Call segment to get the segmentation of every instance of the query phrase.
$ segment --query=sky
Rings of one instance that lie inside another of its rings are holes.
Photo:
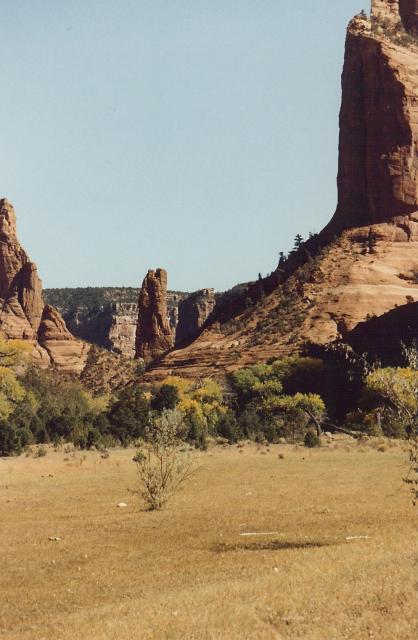
[[[19,240],[36,263],[45,287],[104,286],[138,286],[149,268],[164,267],[168,272],[170,289],[191,291],[209,286],[221,291],[275,269],[279,252],[291,249],[295,235],[319,231],[335,211],[341,74],[346,26],[350,18],[366,5],[360,0],[143,0],[0,0],[1,153],[0,158],[0,197],[7,197],[16,207]]]

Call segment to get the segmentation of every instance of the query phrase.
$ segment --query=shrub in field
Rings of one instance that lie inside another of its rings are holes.
[[[159,416],[154,417],[146,431],[143,445],[137,452],[133,460],[136,465],[139,482],[139,489],[134,492],[141,496],[148,510],[157,510],[162,509],[170,498],[193,473],[194,469],[190,455],[185,452],[179,436],[183,429],[183,416],[181,412],[175,409],[173,410],[164,410]]]
[[[304,445],[308,448],[312,448],[319,447],[321,446],[321,442],[320,438],[314,431],[310,430],[308,430],[304,438]]]

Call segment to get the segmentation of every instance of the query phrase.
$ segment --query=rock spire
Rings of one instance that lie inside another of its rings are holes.
[[[137,358],[142,358],[147,363],[151,362],[173,347],[174,342],[174,338],[168,317],[167,306],[167,272],[163,269],[149,270],[143,281],[138,300],[138,321],[136,333],[136,345],[135,354]]]

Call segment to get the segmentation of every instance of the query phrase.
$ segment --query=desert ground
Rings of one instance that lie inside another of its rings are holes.
[[[398,443],[372,441],[358,445],[355,441],[333,440],[317,451],[289,445],[212,447],[208,452],[195,452],[198,472],[161,512],[144,512],[138,498],[127,490],[136,486],[136,469],[132,461],[133,449],[111,451],[108,459],[95,452],[49,451],[45,457],[0,458],[0,542],[1,564],[0,637],[5,640],[130,639],[174,639],[303,638],[311,640],[416,639],[418,632],[418,513],[402,480],[408,468],[407,451]]]

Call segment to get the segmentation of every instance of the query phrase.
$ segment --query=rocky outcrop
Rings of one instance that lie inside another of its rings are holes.
[[[214,289],[210,288],[206,288],[193,293],[189,296],[180,302],[178,309],[178,323],[176,333],[176,345],[180,345],[192,340],[198,336],[211,313],[213,312],[216,302]]]
[[[418,26],[418,0],[372,0],[372,17],[377,17],[389,19],[395,22],[401,20],[402,23],[407,32],[416,35]]]
[[[111,305],[111,322],[108,333],[108,338],[110,350],[114,351],[132,359],[135,355],[135,344],[138,314],[138,305],[135,303],[115,303]]]
[[[58,369],[64,372],[79,374],[83,370],[90,346],[83,342],[76,340],[68,330],[63,319],[57,310],[53,307],[49,305],[45,305],[42,315],[37,337],[38,343],[47,353],[52,364]]]
[[[173,347],[174,341],[173,333],[168,319],[167,304],[167,272],[163,269],[158,269],[155,271],[149,270],[142,284],[138,300],[138,321],[136,333],[136,345],[135,354],[136,358],[141,358],[147,363],[151,362]]]
[[[139,288],[125,287],[87,287],[83,288],[74,288],[48,289],[44,290],[44,299],[59,310],[72,334],[94,344],[129,358],[133,358],[135,354],[135,341],[138,316],[138,304]],[[167,291],[167,307],[169,320],[173,333],[175,333],[178,321],[178,306],[189,294],[184,292]]]
[[[33,357],[43,366],[53,365],[65,372],[77,373],[83,369],[89,346],[76,340],[68,331],[59,313],[51,307],[44,305],[41,280],[38,275],[36,265],[29,258],[17,239],[16,228],[16,217],[13,207],[5,198],[0,203],[0,333],[4,338],[27,340],[33,343]]]
[[[342,78],[338,181],[338,204],[333,218],[317,238],[309,241],[270,277],[265,297],[258,298],[248,309],[228,316],[225,323],[215,312],[214,321],[207,323],[201,335],[189,345],[170,352],[147,373],[148,380],[174,374],[192,377],[222,374],[248,364],[301,351],[307,343],[325,344],[349,336],[356,326],[374,316],[382,316],[396,307],[418,301],[418,144],[418,44],[403,28],[413,35],[416,29],[417,2],[374,0],[371,20],[364,15],[356,16],[348,26],[344,68]]]
[[[377,22],[371,22],[358,16],[350,22],[347,34],[345,59],[342,80],[342,104],[340,114],[340,127],[338,189],[338,204],[336,212],[326,230],[336,234],[343,229],[381,223],[389,223],[398,227],[400,239],[418,238],[418,181],[416,151],[418,140],[418,105],[417,96],[418,50],[395,44]],[[392,20],[399,19],[397,2],[381,1],[373,5],[373,18],[383,15]]]

